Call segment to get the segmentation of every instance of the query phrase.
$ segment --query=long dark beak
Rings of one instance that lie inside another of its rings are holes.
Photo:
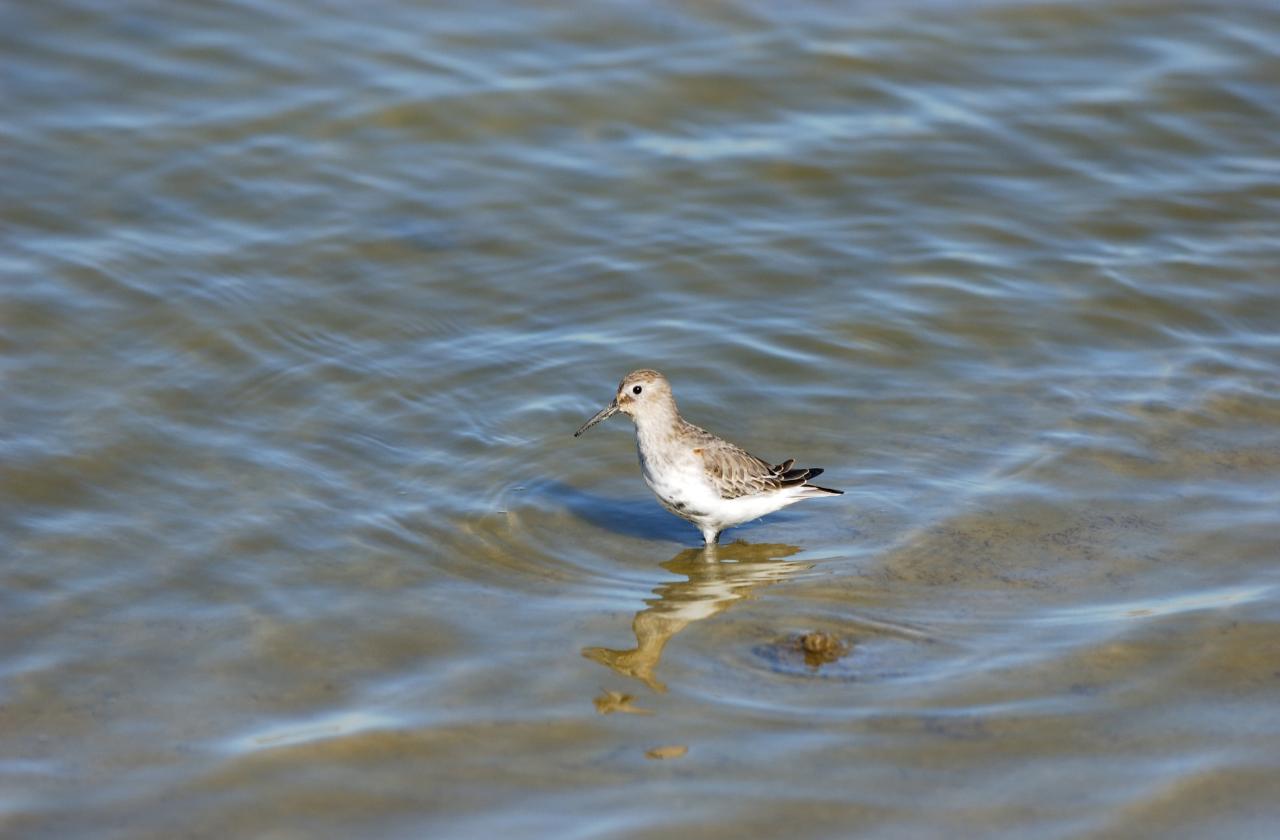
[[[575,432],[574,437],[578,437],[595,425],[609,418],[619,411],[619,407],[615,398],[604,408],[596,414],[585,423]]]

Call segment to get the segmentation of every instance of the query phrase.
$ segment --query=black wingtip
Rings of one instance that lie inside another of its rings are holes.
[[[843,495],[845,491],[822,487],[815,485],[805,485],[813,488],[820,491],[836,495]]]
[[[823,473],[825,469],[819,468],[795,468],[787,471],[777,476],[782,487],[790,487],[803,485],[811,479]]]

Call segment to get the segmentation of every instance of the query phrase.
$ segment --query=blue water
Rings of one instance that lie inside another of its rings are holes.
[[[21,838],[320,837],[1263,837],[1274,831],[1280,750],[1276,528],[1280,499],[1280,99],[1280,13],[1268,3],[532,4],[56,3],[0,9],[0,196],[0,833]],[[660,509],[641,481],[625,417],[571,438],[633,367],[664,370],[687,418],[769,460],[818,465],[841,498],[804,503],[728,533],[716,558],[699,552],[697,530]],[[803,650],[813,632],[837,642],[826,659]]]

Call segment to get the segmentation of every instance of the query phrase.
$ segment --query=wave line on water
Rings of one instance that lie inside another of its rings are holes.
[[[1044,625],[1062,625],[1093,624],[1099,622],[1154,618],[1202,610],[1240,606],[1269,596],[1276,587],[1270,586],[1236,586],[1222,588],[1191,594],[1182,594],[1161,598],[1140,599],[1109,604],[1097,604],[1057,610],[1031,622]]]

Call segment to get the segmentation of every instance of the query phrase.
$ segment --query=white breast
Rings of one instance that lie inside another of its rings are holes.
[[[639,449],[639,458],[645,482],[668,510],[687,519],[696,520],[710,517],[722,502],[707,480],[702,460],[691,452],[682,452],[659,448],[647,447],[641,442]]]

